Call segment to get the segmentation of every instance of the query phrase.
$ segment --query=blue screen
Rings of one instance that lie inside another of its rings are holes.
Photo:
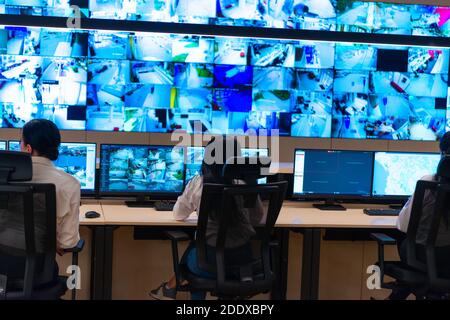
[[[13,151],[21,151],[20,146],[20,141],[9,141],[8,144],[8,150]]]
[[[0,150],[6,150],[7,148],[6,141],[0,141]]]
[[[441,158],[440,154],[412,153],[390,152],[375,152],[374,166],[373,191],[373,196],[408,196],[413,195],[417,181],[426,175],[435,175],[437,167]]]
[[[294,173],[294,194],[325,195],[345,195],[368,196],[371,194],[372,168],[373,164],[373,153],[369,152],[312,150],[296,150],[295,156]]]
[[[271,134],[270,130],[278,130],[281,136],[324,138],[414,140],[437,141],[446,130],[449,61],[450,53],[449,48],[417,47],[373,44],[343,43],[328,41],[279,40],[169,34],[97,31],[87,30],[65,31],[49,28],[7,27],[0,29],[0,128],[20,128],[31,119],[40,118],[52,120],[60,129],[121,132],[147,132],[170,133],[179,130],[189,133],[236,134],[251,130],[260,135]],[[349,12],[362,13],[365,6],[356,6],[359,10]],[[240,11],[241,2],[231,6]],[[100,5],[108,7],[104,1]]]
[[[71,6],[76,5],[80,10],[77,14],[95,19],[103,19],[203,24],[252,27],[334,31],[385,34],[428,36],[450,36],[449,6],[386,3],[382,2],[335,0],[322,0],[318,1],[308,0],[279,0],[275,1],[257,0],[132,0],[59,0],[52,1],[44,0],[5,0],[0,2],[1,13],[20,15],[50,16],[65,17],[73,16],[74,12]]]
[[[102,145],[100,163],[101,167],[100,180],[100,193],[181,193],[183,188],[184,176],[184,148],[179,147],[157,146],[119,145]]]

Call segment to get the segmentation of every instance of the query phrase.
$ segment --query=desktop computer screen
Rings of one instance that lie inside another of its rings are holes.
[[[201,170],[201,167],[203,160],[205,149],[204,147],[188,147],[187,150],[186,176],[186,184],[196,175],[200,174]],[[241,156],[248,157],[265,156],[265,157],[269,156],[269,148],[262,148],[258,149],[252,148],[241,148]],[[258,179],[258,183],[261,184],[267,183],[267,178]]]
[[[183,189],[184,175],[184,148],[180,147],[166,146],[122,145],[101,145],[100,168],[100,193],[105,194],[143,194],[147,193],[164,194],[172,194],[181,193]]]
[[[58,160],[54,161],[54,165],[79,180],[82,192],[95,192],[96,148],[96,143],[61,143]]]
[[[6,142],[7,141],[0,141],[0,150],[6,150],[7,149]]]
[[[404,197],[413,195],[417,181],[426,175],[432,175],[436,173],[437,167],[440,161],[440,154],[422,153],[390,152],[376,152],[374,159],[373,192],[373,197]]]
[[[341,196],[357,196],[366,197],[370,196],[371,192],[372,167],[373,163],[373,153],[365,151],[339,151],[317,150],[295,150],[294,178],[294,195],[298,197],[305,197],[326,196],[333,198]]]
[[[12,140],[11,139],[8,143],[8,150],[11,151],[21,151],[20,148],[20,141]]]
[[[63,142],[60,146],[58,159],[54,161],[54,165],[79,180],[81,186],[81,190],[83,193],[95,191],[96,149],[96,143],[69,143]],[[20,151],[20,141],[9,141],[8,148],[11,151]]]

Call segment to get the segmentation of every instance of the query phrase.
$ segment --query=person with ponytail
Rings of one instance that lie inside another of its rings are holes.
[[[61,142],[61,138],[59,130],[53,122],[43,119],[34,119],[25,124],[22,130],[21,151],[26,152],[32,155],[33,175],[32,183],[47,183],[54,184],[56,188],[57,230],[57,254],[64,255],[64,249],[74,248],[79,240],[79,214],[81,186],[78,180],[65,172],[55,167],[52,161],[58,160],[59,152],[59,147]]]
[[[404,206],[399,214],[397,222],[397,228],[400,232],[396,237],[399,256],[401,261],[406,262],[407,260],[407,254],[406,235],[409,223],[414,200],[414,196],[412,195]],[[425,217],[433,213],[434,205],[436,199],[432,192],[426,192],[424,197],[422,221],[425,221]],[[385,299],[392,300],[404,300],[411,294],[411,290],[400,287],[393,289],[390,295]],[[450,132],[446,132],[442,137],[440,141],[440,146],[441,158],[450,155]],[[420,180],[429,181],[437,181],[436,174],[423,176]],[[450,249],[450,245],[444,248],[445,255],[448,260]],[[419,226],[418,235],[424,227]]]

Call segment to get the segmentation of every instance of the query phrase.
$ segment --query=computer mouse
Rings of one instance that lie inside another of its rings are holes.
[[[96,218],[100,217],[100,214],[98,212],[94,211],[89,211],[85,213],[85,217],[88,218]]]

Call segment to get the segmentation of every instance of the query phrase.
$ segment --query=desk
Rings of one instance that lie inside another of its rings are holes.
[[[376,217],[364,215],[362,205],[346,205],[348,211],[321,211],[312,207],[311,203],[306,203],[286,201],[283,206],[275,226],[281,229],[283,234],[281,244],[283,253],[281,259],[281,263],[282,289],[285,293],[287,278],[287,239],[286,234],[290,229],[303,234],[303,246],[301,299],[318,299],[319,277],[320,253],[321,233],[323,229],[337,229],[341,228],[364,229],[395,229],[397,217]],[[98,265],[103,265],[103,283],[97,283],[97,287],[101,287],[101,290],[94,290],[94,298],[103,299],[111,299],[113,233],[116,228],[122,226],[163,226],[195,227],[197,222],[194,214],[192,218],[181,222],[173,220],[171,212],[165,212],[157,211],[152,208],[129,208],[120,202],[101,202],[101,211],[103,215],[103,222],[104,226],[102,230],[104,239],[103,257],[104,261]],[[371,205],[369,207],[384,207]]]
[[[303,234],[303,252],[302,267],[301,300],[317,300],[319,293],[319,275],[321,234],[323,229],[340,229],[344,228],[357,229],[395,229],[396,225],[397,217],[390,216],[380,217],[369,216],[363,213],[363,208],[359,205],[346,205],[347,211],[322,211],[314,208],[309,204],[288,201],[284,203],[276,224],[277,227],[285,228],[287,227]],[[384,207],[378,206],[370,205],[370,207]]]
[[[82,204],[80,207],[80,225],[89,227],[92,231],[91,254],[91,271],[90,269],[91,277],[91,286],[90,295],[91,299],[103,299],[104,295],[104,283],[113,280],[109,278],[106,278],[104,272],[105,268],[104,264],[107,258],[105,254],[106,241],[112,241],[112,239],[107,239],[105,236],[105,220],[101,204],[97,201],[90,201]],[[97,211],[101,216],[97,218],[86,218],[85,213],[89,211]]]

